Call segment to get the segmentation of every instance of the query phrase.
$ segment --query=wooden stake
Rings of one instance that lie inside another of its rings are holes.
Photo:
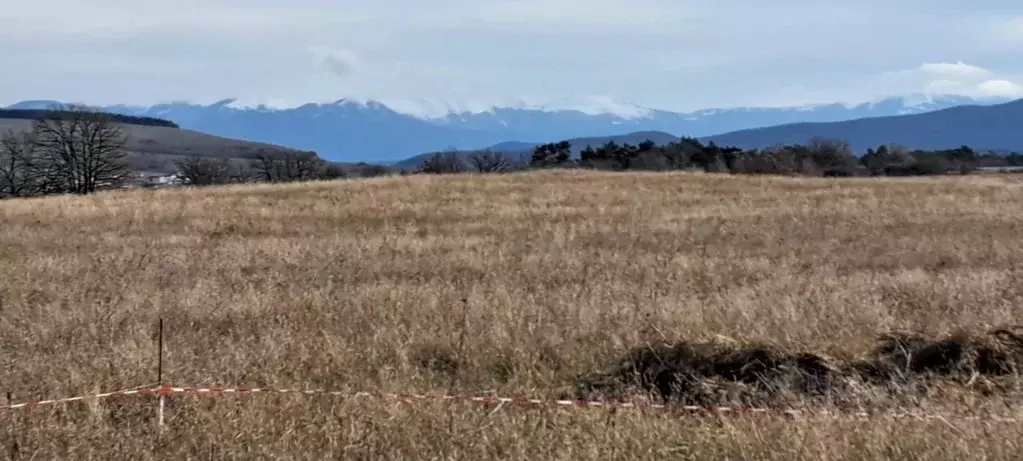
[[[158,370],[157,387],[163,387],[163,330],[164,330],[162,316],[158,322]],[[165,397],[161,394],[159,398],[158,419],[158,423],[161,434],[164,427],[164,419]]]

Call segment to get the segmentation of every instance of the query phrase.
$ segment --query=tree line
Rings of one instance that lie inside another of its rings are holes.
[[[689,136],[663,145],[657,145],[650,140],[636,144],[607,142],[597,147],[587,146],[575,155],[570,141],[563,141],[541,144],[525,155],[486,151],[478,151],[462,154],[455,152],[443,152],[430,155],[419,169],[420,173],[496,172],[542,168],[583,168],[616,171],[643,171],[696,170],[737,174],[804,175],[817,176],[904,176],[950,174],[967,174],[983,167],[1023,166],[1023,155],[1016,153],[979,152],[966,145],[952,149],[928,151],[911,149],[894,143],[868,149],[864,155],[856,156],[848,142],[840,139],[816,137],[803,144],[788,144],[759,149],[745,149],[702,142]]]
[[[347,178],[350,173],[339,165],[328,163],[313,152],[296,152],[287,154],[275,153],[258,155],[251,159],[240,159],[197,155],[184,157],[175,163],[178,177],[184,185],[199,186],[225,185],[235,183],[263,182],[274,183]]]
[[[73,115],[67,112],[81,112],[81,106],[71,105],[52,109],[4,109],[0,108],[0,118],[28,120],[34,120],[56,115],[59,116],[61,112],[65,112],[64,116],[68,116]],[[180,128],[178,124],[168,120],[153,117],[128,115],[87,111],[88,113],[103,117],[118,123],[129,125],[150,126],[174,128]]]

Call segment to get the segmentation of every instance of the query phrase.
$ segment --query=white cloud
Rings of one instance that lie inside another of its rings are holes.
[[[958,77],[956,76],[969,77],[986,76],[991,74],[991,71],[983,68],[967,64],[961,61],[953,63],[923,63],[918,69],[920,72],[937,76],[943,76]]]
[[[924,86],[923,91],[924,93],[933,94],[955,94],[963,91],[966,86],[962,82],[954,80],[944,80],[936,80],[929,82]]]
[[[947,94],[964,95],[979,98],[1010,98],[1023,97],[1023,86],[1007,80],[986,80],[979,82],[966,82],[951,80],[936,80],[928,83],[924,89],[925,93],[938,95]]]
[[[1007,80],[988,80],[977,85],[977,90],[981,95],[995,97],[1013,97],[1011,98],[1023,97],[1023,86]]]
[[[1003,73],[961,61],[955,62],[935,62],[925,63],[913,68],[883,73],[880,79],[872,80],[877,87],[887,89],[885,96],[895,93],[903,93],[920,92],[932,95],[959,95],[979,98],[1004,97],[1015,97],[1020,95],[1020,85],[1012,81],[1022,76]]]

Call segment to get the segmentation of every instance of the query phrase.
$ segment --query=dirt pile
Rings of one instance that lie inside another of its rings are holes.
[[[666,401],[693,405],[738,404],[769,405],[823,399],[833,403],[850,402],[866,394],[911,394],[935,382],[965,385],[975,383],[978,377],[1001,382],[1015,382],[1023,368],[1023,335],[1020,328],[1000,328],[980,334],[957,333],[943,338],[932,338],[910,333],[898,332],[881,335],[873,349],[858,360],[839,361],[822,354],[803,351],[788,351],[767,345],[742,346],[682,341],[672,344],[646,345],[632,349],[605,371],[595,373],[579,379],[574,398],[621,398],[638,391],[653,393]]]

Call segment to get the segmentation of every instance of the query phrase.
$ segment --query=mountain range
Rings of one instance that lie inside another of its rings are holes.
[[[609,98],[588,98],[535,105],[519,103],[496,107],[467,108],[424,101],[413,103],[386,103],[370,100],[341,99],[330,103],[311,103],[291,108],[274,108],[263,105],[246,106],[231,98],[207,105],[181,102],[145,106],[113,105],[95,107],[112,113],[163,118],[175,122],[183,128],[221,136],[315,151],[330,161],[390,163],[428,152],[452,149],[476,149],[497,146],[502,150],[565,139],[621,135],[638,132],[664,132],[677,137],[686,136],[715,139],[718,143],[733,139],[740,145],[807,141],[805,135],[817,129],[815,123],[838,122],[861,119],[918,115],[960,106],[986,106],[1008,102],[1004,99],[973,99],[965,96],[915,94],[856,104],[822,104],[793,107],[746,107],[677,112],[647,108]],[[59,102],[47,100],[31,100],[8,106],[15,109],[47,108]],[[879,138],[889,134],[889,130],[859,124],[854,129],[875,129]],[[756,130],[762,128],[780,126],[785,127],[782,132]]]

